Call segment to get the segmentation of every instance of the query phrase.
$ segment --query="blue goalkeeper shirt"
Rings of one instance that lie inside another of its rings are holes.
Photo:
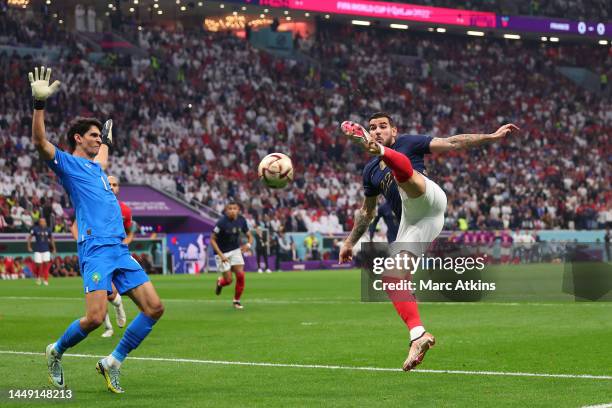
[[[120,243],[125,238],[125,234],[120,206],[115,195],[111,189],[107,177],[99,163],[82,158],[73,156],[56,147],[54,159],[47,161],[48,166],[55,172],[63,186],[69,195],[75,209],[79,235],[78,242],[93,239],[100,243]]]

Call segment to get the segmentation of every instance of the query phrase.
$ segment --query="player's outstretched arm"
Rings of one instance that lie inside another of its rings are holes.
[[[98,153],[94,159],[94,161],[99,163],[103,170],[107,170],[109,153],[113,142],[113,134],[112,132],[113,122],[111,118],[104,123],[103,128],[101,132],[102,145],[101,145]]]
[[[433,153],[437,153],[467,149],[494,142],[499,140],[512,132],[520,130],[515,124],[507,124],[500,127],[496,132],[489,134],[464,134],[443,138],[434,138],[430,144],[430,151]]]
[[[352,247],[358,242],[361,237],[367,230],[371,222],[375,215],[377,200],[376,196],[369,197],[365,196],[362,208],[357,212],[352,230],[344,242],[340,250],[339,257],[339,263],[348,262],[352,260]]]
[[[55,155],[55,147],[46,138],[44,119],[44,110],[46,99],[56,92],[59,88],[61,82],[55,81],[50,86],[49,83],[52,69],[41,66],[39,73],[39,68],[35,66],[34,73],[30,72],[28,74],[34,100],[34,109],[32,125],[32,141],[42,159],[47,160],[53,159]]]

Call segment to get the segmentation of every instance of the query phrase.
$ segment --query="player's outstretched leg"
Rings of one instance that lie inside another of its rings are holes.
[[[406,325],[409,330],[411,341],[408,356],[402,366],[404,371],[408,371],[412,369],[422,362],[426,353],[435,343],[435,338],[429,333],[425,329],[421,321],[415,296],[408,290],[395,290],[387,289],[386,291],[397,312]],[[403,279],[395,276],[383,276],[383,282],[388,284],[394,283],[397,288],[401,280],[410,280],[411,275],[409,272]]]
[[[127,328],[119,343],[113,352],[108,356],[98,361],[96,368],[99,373],[104,377],[107,387],[112,393],[123,393],[124,391],[120,385],[120,369],[123,362],[131,351],[138,347],[151,331],[153,327],[161,317],[164,311],[163,305],[152,283],[150,281],[132,289],[127,292],[130,297],[137,305],[141,311]]]
[[[89,333],[101,325],[106,311],[106,290],[99,290],[86,294],[86,305],[87,309],[85,317],[72,322],[60,338],[54,343],[48,345],[46,349],[46,356],[50,383],[55,387],[61,389],[66,388],[63,369],[61,361],[62,357],[66,350],[76,345],[87,337]]]

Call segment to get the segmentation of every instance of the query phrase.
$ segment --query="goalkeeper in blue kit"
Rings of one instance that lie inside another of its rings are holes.
[[[46,346],[46,354],[50,383],[57,388],[66,388],[62,360],[63,353],[83,340],[104,322],[107,309],[107,294],[112,293],[112,282],[121,295],[127,294],[135,303],[141,311],[128,327],[119,343],[112,353],[98,362],[95,369],[104,377],[107,388],[114,393],[124,392],[119,383],[121,365],[129,353],[145,339],[164,312],[164,307],[154,287],[139,263],[132,258],[126,245],[122,244],[125,234],[120,207],[104,171],[108,162],[109,149],[112,144],[112,120],[107,121],[103,126],[98,120],[91,118],[77,118],[71,123],[67,135],[72,154],[68,154],[55,146],[46,139],[44,119],[45,100],[59,89],[59,80],[49,85],[51,70],[41,67],[29,75],[34,102],[32,129],[32,141],[40,156],[56,174],[71,200],[75,209],[79,232],[77,243],[78,253],[85,294],[86,312],[85,316],[72,322],[57,341]]]

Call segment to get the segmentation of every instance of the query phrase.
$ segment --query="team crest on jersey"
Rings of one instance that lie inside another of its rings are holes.
[[[384,161],[381,160],[379,163],[379,168],[381,171],[385,169],[386,167],[387,169],[386,163],[385,165]]]
[[[233,227],[233,232],[231,233],[235,234],[238,233],[238,229],[236,226],[234,229]]]
[[[101,278],[100,274],[96,272],[96,273],[93,274],[92,277],[93,282],[97,284],[100,280]]]

